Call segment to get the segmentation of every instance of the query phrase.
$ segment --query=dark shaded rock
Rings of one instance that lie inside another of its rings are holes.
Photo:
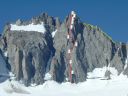
[[[105,78],[109,79],[107,80],[111,79],[110,74],[111,76],[111,73],[108,69],[105,73]]]
[[[23,77],[22,66],[23,52],[18,49],[20,48],[16,48],[15,56],[14,59],[15,73],[18,80],[22,79]]]
[[[0,49],[0,83],[5,81],[5,80],[9,78],[9,71],[7,67],[7,64],[3,55],[2,51]]]

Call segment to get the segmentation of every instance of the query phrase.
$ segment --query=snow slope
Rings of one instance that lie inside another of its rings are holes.
[[[105,79],[105,77],[104,76],[106,71],[110,71],[111,73],[111,77],[110,75],[111,79],[117,78],[118,76],[118,71],[113,67],[104,67],[102,68],[96,68],[92,71],[94,72],[89,72],[88,74],[88,78],[96,78]]]
[[[15,24],[11,24],[11,29],[9,30],[16,31],[33,31],[38,32],[45,33],[46,30],[44,26],[44,25],[43,21],[41,24],[34,25],[33,23],[28,25],[23,25],[19,26]]]
[[[113,77],[116,77],[109,80],[102,80],[99,78],[91,79],[87,79],[87,81],[80,83],[76,84],[72,84],[68,82],[60,84],[59,84],[54,81],[47,81],[42,85],[26,87],[23,85],[15,81],[11,81],[11,82],[7,80],[6,82],[0,84],[0,96],[128,96],[128,78],[125,76],[121,74],[120,76],[113,75]],[[105,72],[102,70],[107,70],[104,68],[99,68],[93,71],[93,72],[88,74],[89,76],[93,76],[95,77],[96,75],[91,75],[97,73],[98,76],[98,74],[102,77],[102,76],[103,75],[98,73],[101,72]],[[115,73],[115,69],[112,68],[111,70]]]

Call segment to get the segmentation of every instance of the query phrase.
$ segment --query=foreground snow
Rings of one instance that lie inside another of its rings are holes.
[[[116,74],[116,70],[114,68],[110,68],[110,69],[113,73],[112,74],[112,79],[110,80],[101,79],[103,75],[99,73],[103,73],[106,68],[98,68],[93,71],[94,72],[88,73],[89,76],[87,77],[97,77],[96,73],[99,74],[99,78],[92,79],[88,79],[85,82],[76,84],[72,84],[68,82],[60,84],[57,83],[53,81],[47,81],[42,85],[35,86],[35,85],[29,87],[25,87],[25,86],[15,81],[8,81],[8,80],[3,83],[0,84],[0,96],[128,96],[128,78],[125,76],[121,74],[120,76],[114,75]]]
[[[33,23],[28,25],[23,25],[19,26],[15,24],[11,24],[11,29],[9,30],[16,31],[33,31],[38,32],[45,33],[46,30],[44,26],[44,25],[43,21],[41,24],[34,25]]]

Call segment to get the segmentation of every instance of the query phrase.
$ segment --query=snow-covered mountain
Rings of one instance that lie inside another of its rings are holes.
[[[83,22],[79,18],[73,10],[66,18],[62,23],[59,19],[60,18],[48,16],[48,14],[44,13],[36,17],[34,17],[28,21],[23,21],[19,19],[14,23],[7,24],[4,29],[4,32],[1,37],[0,42],[0,51],[1,49],[0,58],[0,79],[4,77],[7,81],[0,83],[0,96],[8,96],[8,94],[14,96],[14,95],[19,96],[25,95],[28,96],[32,96],[36,95],[40,96],[44,95],[49,96],[57,96],[61,95],[74,96],[78,96],[78,94],[82,96],[97,96],[101,95],[108,96],[127,96],[127,88],[128,78],[127,80],[128,72],[128,46],[126,43],[118,42],[113,41],[112,38],[105,33],[97,26],[90,25]],[[9,71],[14,74],[13,78],[9,75]],[[68,82],[74,83],[72,84]],[[60,92],[57,91],[60,90]]]

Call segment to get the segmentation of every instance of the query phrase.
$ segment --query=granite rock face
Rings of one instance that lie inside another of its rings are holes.
[[[8,59],[9,57],[8,61],[11,66],[11,70],[16,76],[18,81],[19,80],[23,79],[24,82],[37,82],[35,83],[39,84],[44,82],[43,78],[44,78],[45,69],[49,60],[51,53],[51,51],[49,47],[49,43],[47,42],[45,38],[46,38],[43,34],[34,32],[29,33],[27,32],[8,32],[7,35],[7,43]]]
[[[26,22],[22,21],[22,23],[20,19],[15,23],[19,26],[22,25],[26,25],[32,23],[35,25],[44,22],[44,26],[46,30],[45,34],[37,32],[15,31],[9,30],[10,26],[11,25],[7,25],[4,30],[4,33],[0,42],[0,47],[3,52],[6,51],[8,52],[7,59],[8,57],[7,62],[9,63],[11,67],[11,71],[15,74],[17,80],[22,80],[26,86],[30,85],[32,83],[40,84],[44,82],[44,78],[46,73],[50,73],[53,80],[54,80],[61,83],[62,82],[68,81],[70,79],[69,72],[70,74],[69,57],[72,61],[72,82],[78,83],[79,82],[85,81],[87,77],[87,72],[91,72],[92,71],[96,68],[101,68],[105,66],[114,67],[117,69],[119,75],[122,71],[124,75],[128,75],[128,69],[126,61],[127,57],[128,46],[124,43],[116,42],[114,41],[99,28],[100,27],[89,25],[91,24],[86,24],[81,21],[77,15],[75,19],[74,18],[74,23],[72,31],[73,40],[69,38],[68,40],[67,37],[70,26],[70,14],[66,17],[65,21],[61,23],[59,19],[49,16],[45,13],[44,13],[39,16],[31,18],[33,19],[31,20]],[[54,31],[57,30],[55,35],[56,36],[52,37],[52,32]],[[72,48],[70,55],[69,56],[68,50],[69,52],[69,48]],[[77,46],[73,45],[77,43]],[[126,66],[126,68],[123,67]]]

